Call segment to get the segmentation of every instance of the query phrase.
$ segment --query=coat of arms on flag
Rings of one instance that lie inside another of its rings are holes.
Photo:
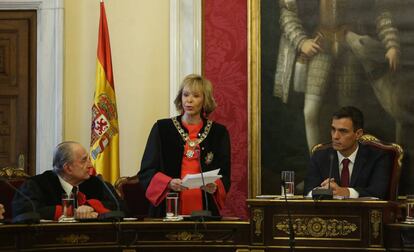
[[[110,97],[105,94],[101,94],[98,99],[98,103],[93,105],[92,110],[91,140],[91,146],[97,146],[91,150],[91,155],[93,159],[96,159],[99,154],[103,151],[110,141],[113,136],[118,133],[117,123],[113,123],[117,121],[117,111],[115,103],[111,101]],[[99,144],[95,145],[98,140]]]

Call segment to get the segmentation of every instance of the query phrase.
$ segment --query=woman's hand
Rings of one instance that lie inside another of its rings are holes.
[[[170,190],[177,191],[181,191],[187,189],[186,187],[182,186],[182,182],[181,179],[176,179],[178,178],[174,179],[173,179],[169,182],[168,187]]]
[[[217,185],[214,183],[208,183],[210,184],[206,184],[206,185],[201,187],[201,189],[206,191],[207,192],[211,194],[215,193],[217,189]]]

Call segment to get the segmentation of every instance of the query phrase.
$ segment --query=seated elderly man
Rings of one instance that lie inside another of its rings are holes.
[[[96,218],[101,214],[108,212],[112,209],[116,209],[116,205],[111,199],[103,184],[97,177],[88,175],[92,166],[88,152],[77,142],[68,141],[60,143],[55,149],[53,159],[53,170],[46,171],[29,179],[22,185],[20,189],[24,195],[31,199],[42,219],[47,219],[58,220],[62,213],[61,199],[63,194],[75,193],[76,202],[77,208],[75,212],[75,218]],[[15,194],[12,204],[13,214],[14,217],[27,212],[32,212],[33,208],[30,202],[20,194]]]

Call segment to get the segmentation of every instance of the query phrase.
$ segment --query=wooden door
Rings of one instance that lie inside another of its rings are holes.
[[[36,11],[0,11],[0,168],[8,166],[15,167],[23,167],[27,173],[34,175],[36,170],[35,166],[36,128]]]

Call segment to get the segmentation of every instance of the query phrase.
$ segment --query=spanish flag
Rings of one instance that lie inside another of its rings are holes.
[[[90,148],[90,154],[92,162],[97,172],[102,175],[105,180],[114,183],[119,176],[119,132],[115,90],[113,74],[109,34],[104,3],[102,0],[100,6],[100,16],[97,55],[96,80],[96,87],[92,109],[91,139]]]

